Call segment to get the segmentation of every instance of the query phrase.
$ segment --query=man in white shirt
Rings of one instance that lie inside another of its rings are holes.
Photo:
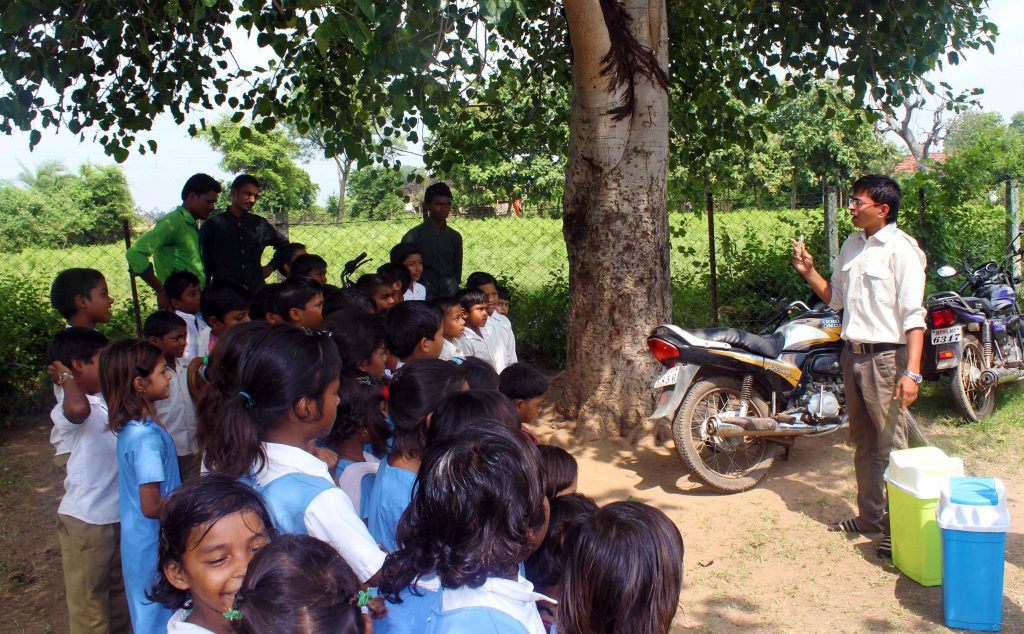
[[[801,242],[794,241],[793,265],[809,283],[816,295],[836,310],[843,310],[842,337],[845,343],[841,359],[851,438],[856,445],[855,466],[858,489],[858,516],[829,525],[829,530],[861,533],[888,532],[883,474],[891,451],[906,447],[906,425],[900,414],[916,400],[921,377],[920,366],[924,337],[926,311],[923,306],[926,258],[915,240],[895,226],[902,192],[891,178],[870,174],[855,182],[849,208],[854,226],[863,231],[851,235],[842,246],[830,283],[814,269],[814,261]],[[878,553],[887,554],[885,541]]]

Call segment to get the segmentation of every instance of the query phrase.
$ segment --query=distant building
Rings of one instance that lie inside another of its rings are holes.
[[[887,171],[895,175],[907,175],[912,174],[923,169],[924,165],[919,163],[913,155],[908,155],[894,165]],[[936,152],[929,155],[925,160],[937,163],[943,163],[947,157],[947,153],[943,152]]]

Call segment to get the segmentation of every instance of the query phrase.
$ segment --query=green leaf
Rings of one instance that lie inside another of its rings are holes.
[[[370,20],[374,20],[376,15],[376,8],[373,0],[356,0],[362,13]]]
[[[156,153],[157,151],[158,145],[156,141],[151,139],[152,140],[148,140],[147,144],[151,152]]]
[[[39,130],[33,129],[30,134],[30,141],[29,145],[31,151],[41,140],[41,133]]]

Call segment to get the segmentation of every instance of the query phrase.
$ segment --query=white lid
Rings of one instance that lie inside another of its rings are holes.
[[[1006,501],[1005,487],[999,478],[952,478],[941,494],[937,509],[937,522],[942,529],[972,532],[1008,532],[1010,525],[1010,519]]]
[[[891,452],[889,463],[884,476],[886,481],[903,491],[918,499],[937,499],[950,478],[964,475],[963,461],[959,458],[947,456],[941,449],[929,446],[895,451]]]

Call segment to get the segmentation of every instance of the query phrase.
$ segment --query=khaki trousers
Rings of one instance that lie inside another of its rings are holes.
[[[67,515],[57,514],[59,543],[60,543],[69,619],[69,630],[71,634],[84,634],[131,633],[131,625],[122,576],[120,552],[120,524],[93,525]]]
[[[906,346],[894,351],[869,354],[855,354],[847,348],[842,352],[841,363],[851,439],[856,446],[854,461],[858,491],[857,498],[859,523],[866,529],[881,532],[887,530],[885,485],[883,477],[891,451],[907,448],[906,424],[901,414],[898,402],[894,400],[896,386],[906,367],[907,357]]]

